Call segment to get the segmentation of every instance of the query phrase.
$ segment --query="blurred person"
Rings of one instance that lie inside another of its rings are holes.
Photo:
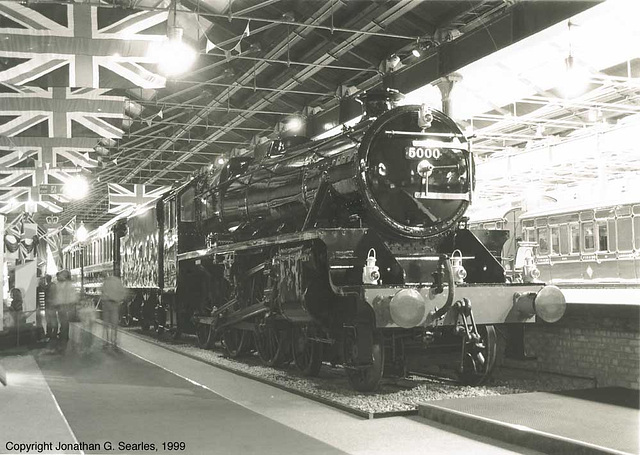
[[[9,308],[11,312],[12,316],[12,321],[15,328],[17,328],[22,318],[23,306],[23,299],[21,290],[17,288],[14,288],[10,290],[11,303]]]
[[[45,310],[46,332],[46,339],[51,340],[57,338],[58,328],[57,312],[54,307],[53,296],[55,285],[52,281],[52,276],[47,274],[45,277],[43,289],[44,290]]]
[[[65,352],[69,337],[69,315],[71,308],[77,304],[78,300],[78,294],[71,281],[71,273],[67,270],[62,270],[57,275],[57,282],[55,288],[55,292],[53,296],[54,306],[57,312],[59,323],[59,342],[57,348],[57,352]]]
[[[95,308],[92,301],[90,299],[82,302],[82,303],[78,311],[78,315],[82,328],[80,335],[78,351],[81,356],[85,356],[90,354],[93,343],[93,324],[96,317],[95,312]]]
[[[101,298],[102,302],[104,335],[106,342],[105,347],[111,347],[117,350],[117,334],[119,319],[119,308],[126,295],[126,291],[119,277],[115,276],[109,276],[104,279],[102,287],[102,294]]]

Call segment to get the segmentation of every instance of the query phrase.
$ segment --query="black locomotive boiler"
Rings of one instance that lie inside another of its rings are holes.
[[[146,213],[118,223],[123,281],[135,283],[138,271],[154,282],[152,296],[146,288],[146,318],[152,318],[159,329],[173,324],[178,332],[194,330],[202,347],[211,347],[219,339],[232,358],[254,350],[267,365],[278,365],[292,360],[305,375],[317,375],[324,360],[343,365],[354,388],[365,392],[376,389],[384,373],[404,374],[408,353],[454,347],[463,383],[478,384],[489,376],[496,358],[496,324],[530,324],[537,315],[550,323],[562,317],[566,304],[558,288],[537,283],[507,284],[501,263],[488,251],[500,251],[504,239],[497,239],[494,245],[484,245],[466,227],[465,212],[472,200],[474,187],[474,164],[469,142],[449,116],[425,106],[395,106],[396,93],[369,93],[362,98],[366,113],[357,125],[327,139],[311,141],[294,137],[261,144],[251,156],[232,158],[224,166],[200,172],[188,183],[164,196],[155,206],[152,226]],[[147,242],[153,242],[153,253],[140,263]],[[150,273],[148,261],[156,263],[156,273]]]
[[[230,159],[225,167],[204,172],[158,204],[159,220],[166,220],[165,211],[171,213],[177,227],[177,293],[175,299],[182,321],[194,322],[200,345],[208,348],[219,337],[231,357],[253,350],[269,365],[280,365],[291,356],[303,374],[317,375],[323,359],[344,365],[353,388],[364,391],[376,389],[386,369],[402,373],[407,348],[438,346],[441,340],[457,340],[461,378],[468,383],[481,383],[492,369],[496,353],[495,324],[532,322],[536,314],[549,322],[561,318],[566,304],[559,289],[538,284],[506,285],[503,267],[466,227],[463,216],[473,197],[474,165],[469,143],[455,123],[441,112],[420,105],[393,107],[395,95],[387,92],[366,94],[364,119],[354,127],[328,139],[301,142],[296,138],[270,142],[255,149],[253,156]]]

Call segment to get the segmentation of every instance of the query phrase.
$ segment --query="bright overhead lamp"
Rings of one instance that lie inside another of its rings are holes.
[[[565,60],[565,72],[561,79],[560,90],[565,98],[573,98],[585,92],[591,76],[587,68],[582,65],[574,59],[572,52],[571,35],[571,28],[573,25],[570,20],[568,23],[569,35],[569,53]]]
[[[80,242],[83,242],[87,240],[88,236],[88,231],[85,226],[83,222],[81,222],[79,227],[77,228],[76,233],[76,240]]]
[[[160,72],[167,76],[175,76],[183,73],[189,70],[196,60],[197,54],[195,50],[190,46],[183,42],[184,29],[177,26],[177,6],[178,0],[172,1],[173,15],[172,23],[167,25],[167,35],[165,40],[150,47],[148,55],[154,62],[158,62],[158,68]]]
[[[84,198],[88,194],[89,186],[86,178],[80,175],[76,175],[67,180],[64,185],[63,190],[64,195],[70,199],[74,200],[78,200]]]
[[[571,54],[565,59],[565,73],[562,78],[560,89],[564,97],[569,98],[575,97],[585,92],[590,80],[590,75],[587,69],[576,62]]]

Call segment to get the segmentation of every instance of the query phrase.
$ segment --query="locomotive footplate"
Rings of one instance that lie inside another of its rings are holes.
[[[473,312],[475,323],[479,325],[507,323],[533,323],[536,315],[548,322],[554,322],[564,313],[566,302],[563,294],[557,287],[540,284],[464,284],[455,286],[455,301],[473,301]],[[431,316],[444,306],[447,300],[448,286],[444,286],[444,292],[437,293],[432,287],[382,286],[362,286],[362,297],[373,310],[375,315],[377,328],[404,328],[438,326],[452,326],[458,323],[457,311],[448,311],[441,317],[434,318]]]

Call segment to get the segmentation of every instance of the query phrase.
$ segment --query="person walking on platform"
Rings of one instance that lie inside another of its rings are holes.
[[[56,350],[61,353],[65,351],[69,338],[69,314],[72,307],[76,305],[78,301],[78,295],[71,281],[71,273],[67,270],[63,270],[56,275],[58,281],[55,288],[54,303],[57,312],[60,325],[59,341]]]
[[[54,306],[53,295],[55,290],[55,286],[52,282],[52,278],[50,274],[45,276],[44,293],[45,309],[46,331],[46,339],[51,340],[57,338],[58,326],[57,314]]]
[[[126,295],[126,291],[119,277],[115,276],[109,276],[104,279],[102,287],[102,294],[101,298],[102,302],[104,335],[106,342],[106,347],[110,346],[114,349],[117,349],[117,333],[119,321],[119,308]]]
[[[11,310],[14,328],[17,329],[23,318],[23,299],[21,290],[17,288],[13,288],[10,292],[11,301],[10,310]]]

